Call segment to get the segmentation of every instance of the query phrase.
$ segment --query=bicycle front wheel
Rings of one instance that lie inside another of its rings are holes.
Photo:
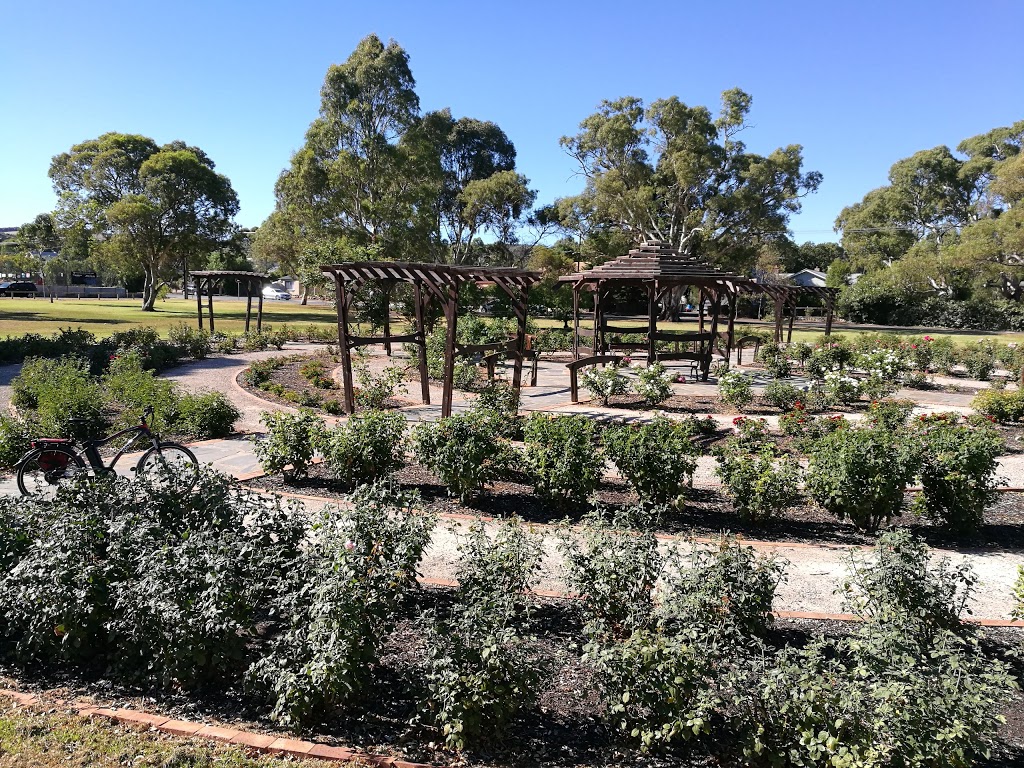
[[[73,483],[75,479],[86,474],[84,462],[73,450],[59,446],[54,446],[34,450],[27,455],[20,465],[17,474],[17,485],[22,495],[44,500],[52,500],[57,494],[60,487]]]
[[[151,483],[163,488],[177,488],[185,492],[191,490],[197,480],[199,471],[199,462],[190,449],[175,443],[161,443],[160,445],[149,450],[141,458],[136,469],[137,476],[146,479]]]

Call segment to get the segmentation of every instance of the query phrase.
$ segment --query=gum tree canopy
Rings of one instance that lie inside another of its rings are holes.
[[[780,148],[765,156],[750,152],[738,137],[745,128],[752,98],[738,88],[723,92],[720,114],[716,117],[704,106],[689,107],[676,97],[654,101],[646,110],[641,99],[629,97],[602,103],[598,111],[581,122],[579,134],[561,138],[561,144],[578,163],[587,183],[585,192],[570,201],[573,209],[584,211],[593,228],[624,231],[635,241],[652,238],[666,242],[682,254],[700,257],[738,270],[752,266],[760,243],[786,234],[789,215],[800,210],[800,199],[820,186],[821,173],[803,171],[802,147],[795,144]]]
[[[101,247],[111,256],[137,265],[144,277],[143,310],[153,311],[158,287],[175,264],[192,252],[213,250],[234,232],[233,218],[238,209],[237,197],[227,177],[214,171],[214,162],[201,150],[177,140],[161,147],[148,137],[111,132],[73,146],[70,151],[53,157],[49,174],[59,198],[57,216],[63,222],[81,222],[102,240]]]

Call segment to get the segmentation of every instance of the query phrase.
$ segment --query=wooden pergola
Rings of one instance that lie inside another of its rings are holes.
[[[787,343],[791,342],[798,300],[804,296],[813,296],[822,300],[825,310],[825,336],[830,336],[834,316],[835,302],[840,289],[827,287],[748,281],[736,285],[739,293],[767,295],[772,301],[774,309],[774,340],[778,343],[783,341],[784,327],[787,323],[786,317],[788,309],[788,327],[785,333]]]
[[[452,407],[455,356],[503,352],[514,359],[513,389],[520,390],[525,349],[529,288],[541,279],[538,273],[518,269],[447,265],[427,263],[370,262],[350,262],[320,267],[335,282],[339,345],[341,353],[345,411],[351,414],[355,408],[351,359],[351,351],[359,347],[382,343],[390,356],[392,343],[405,342],[417,344],[422,401],[430,404],[429,375],[427,363],[425,315],[429,302],[437,300],[447,322],[441,412],[442,417],[451,416]],[[493,284],[509,296],[517,323],[517,334],[505,342],[476,345],[460,345],[457,341],[457,324],[460,288],[468,283],[484,286]],[[414,293],[415,327],[412,333],[392,336],[386,310],[382,337],[355,336],[349,330],[349,317],[354,296],[359,289],[370,282],[381,285],[388,306],[392,289],[399,283],[411,284]]]
[[[245,332],[249,333],[252,310],[252,302],[254,295],[258,298],[256,321],[256,331],[261,331],[262,321],[263,300],[262,289],[263,285],[270,282],[270,278],[266,275],[259,273],[244,271],[217,270],[191,272],[194,283],[197,303],[198,326],[201,331],[204,326],[202,296],[205,288],[207,298],[209,329],[212,335],[215,331],[213,299],[215,289],[229,278],[245,285],[246,299]]]
[[[573,292],[573,351],[575,361],[580,359],[580,336],[592,336],[592,355],[598,358],[617,346],[609,343],[608,334],[636,333],[639,329],[613,326],[607,323],[606,310],[609,296],[615,289],[627,286],[642,287],[648,295],[648,325],[645,344],[648,360],[689,360],[699,368],[702,376],[706,381],[715,348],[724,341],[726,358],[730,354],[734,340],[734,326],[738,285],[749,281],[745,278],[730,274],[695,258],[684,256],[667,244],[659,241],[649,240],[626,254],[596,267],[571,275],[559,278],[559,282],[571,284]],[[674,290],[693,287],[699,290],[698,333],[658,330],[658,303]],[[593,331],[580,329],[580,297],[584,290],[593,293]],[[693,348],[684,352],[657,352],[658,341],[674,342]],[[730,305],[726,332],[720,332],[718,324],[724,298]],[[709,331],[705,329],[705,300],[712,302]]]

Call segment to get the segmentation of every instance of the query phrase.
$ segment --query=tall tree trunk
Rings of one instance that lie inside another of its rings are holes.
[[[142,306],[143,311],[155,311],[156,289],[156,277],[152,269],[148,265],[145,269],[145,273],[143,289]]]
[[[303,306],[307,305],[309,294],[309,289],[308,285],[303,285],[302,290],[302,295],[300,305]]]

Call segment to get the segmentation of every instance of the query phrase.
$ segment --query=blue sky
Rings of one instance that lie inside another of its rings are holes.
[[[0,226],[17,226],[55,204],[47,173],[50,158],[75,143],[111,130],[146,134],[162,143],[178,138],[203,148],[233,182],[241,200],[240,224],[257,226],[273,208],[273,183],[318,111],[320,87],[328,65],[343,61],[366,33],[395,39],[408,51],[423,110],[451,107],[454,114],[496,121],[517,145],[519,165],[544,203],[579,190],[582,183],[557,143],[603,100],[631,94],[647,101],[675,94],[687,103],[716,106],[722,90],[737,86],[753,95],[752,128],[744,137],[751,149],[764,152],[793,142],[804,145],[806,168],[823,172],[824,184],[790,223],[797,241],[834,239],[832,223],[839,210],[885,182],[889,165],[917,150],[945,144],[1024,118],[1024,59],[1020,52],[1024,4],[1013,0],[902,2],[580,2],[259,2],[97,2],[11,2],[3,12],[4,33],[0,51]]]

